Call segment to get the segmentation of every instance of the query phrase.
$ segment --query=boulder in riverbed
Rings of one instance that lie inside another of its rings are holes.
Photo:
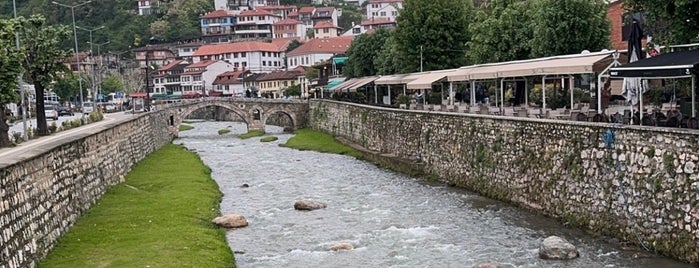
[[[539,255],[541,259],[566,260],[577,258],[580,255],[576,247],[564,239],[556,236],[550,236],[543,240],[539,248]]]
[[[227,214],[229,215],[219,216],[221,217],[216,217],[212,222],[222,227],[227,228],[239,228],[248,226],[248,223],[244,216],[235,214]]]
[[[354,249],[353,245],[350,243],[338,243],[329,248],[331,251],[335,251],[350,250]]]
[[[326,204],[323,203],[318,201],[310,200],[297,200],[294,205],[295,210],[314,210],[319,209],[326,208]]]
[[[500,266],[496,264],[490,263],[482,263],[477,265],[476,264],[475,268],[500,268]]]

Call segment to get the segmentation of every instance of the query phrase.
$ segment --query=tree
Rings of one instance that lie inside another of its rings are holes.
[[[48,25],[44,17],[40,15],[33,15],[28,19],[20,17],[19,20],[22,27],[19,33],[21,42],[24,46],[24,56],[23,67],[26,72],[24,77],[35,86],[36,96],[36,105],[37,127],[39,135],[47,135],[48,131],[46,119],[44,113],[44,92],[56,78],[56,73],[68,70],[63,61],[71,56],[71,51],[60,49],[60,43],[72,36],[67,26]]]
[[[401,54],[401,72],[418,72],[422,61],[424,71],[454,68],[466,65],[466,45],[469,40],[468,27],[473,9],[471,0],[405,0],[403,9],[397,19],[396,40],[397,47]]]
[[[584,50],[597,51],[610,47],[610,23],[606,17],[607,5],[604,0],[539,0],[535,5],[535,11],[533,23],[534,33],[531,41],[532,57],[540,57],[567,54],[577,54]]]
[[[399,54],[397,46],[395,39],[395,35],[392,35],[387,38],[383,47],[379,52],[373,63],[376,68],[376,74],[381,75],[387,75],[399,73],[401,68],[400,65]]]
[[[318,69],[311,67],[309,68],[307,68],[306,71],[305,76],[308,81],[312,81],[318,79],[319,77],[319,73]]]
[[[386,42],[386,40],[391,36],[392,31],[380,29],[370,34],[363,34],[355,38],[346,54],[348,58],[347,64],[343,69],[345,76],[349,78],[376,75],[378,66],[374,66],[374,61],[378,56]]]
[[[145,74],[144,70],[136,68],[130,68],[125,70],[123,75],[121,77],[123,84],[125,93],[129,93],[141,91],[140,90],[145,87]]]
[[[160,22],[153,22],[150,27],[151,31],[160,35],[163,34],[159,31],[163,30],[167,31],[164,39],[159,38],[159,40],[168,41],[183,40],[199,38],[201,29],[199,16],[208,11],[213,10],[213,1],[205,0],[172,0],[161,6],[164,14]]]
[[[633,12],[643,12],[646,18],[645,29],[646,33],[654,37],[652,38],[660,43],[673,44],[682,44],[699,42],[699,5],[699,0],[686,0],[678,1],[656,0],[624,0],[623,5]]]
[[[288,97],[289,96],[301,96],[301,89],[299,84],[298,84],[287,87],[284,91],[284,95]]]
[[[494,0],[476,12],[476,17],[474,22],[470,24],[469,29],[471,35],[471,39],[468,46],[469,47],[468,58],[473,63],[478,63],[501,62],[514,60],[527,59],[531,56],[530,40],[533,35],[532,21],[532,11],[533,1],[511,0]]]
[[[124,87],[120,78],[116,76],[108,76],[101,84],[102,92],[103,94],[107,94],[119,91],[121,91]]]
[[[18,99],[16,91],[18,87],[18,77],[22,71],[21,65],[22,59],[22,54],[17,51],[15,40],[15,32],[19,30],[17,21],[0,19],[0,147],[8,147],[12,145],[9,139],[9,127],[7,123],[5,108],[7,104],[16,103]]]
[[[53,87],[53,91],[58,95],[60,99],[65,100],[71,100],[78,96],[79,96],[79,86],[77,76],[70,74],[63,77],[57,79]],[[86,94],[85,90],[83,93]]]

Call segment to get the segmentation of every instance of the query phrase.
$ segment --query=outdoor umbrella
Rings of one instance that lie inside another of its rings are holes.
[[[631,106],[632,121],[633,119],[634,107],[639,104],[639,112],[640,116],[638,120],[642,120],[643,113],[642,102],[642,94],[648,91],[647,81],[643,80],[640,78],[625,78],[622,87],[622,95],[624,96]],[[637,20],[633,19],[628,40],[628,62],[631,63],[643,58],[644,54],[642,53],[641,40],[643,36],[643,32]]]

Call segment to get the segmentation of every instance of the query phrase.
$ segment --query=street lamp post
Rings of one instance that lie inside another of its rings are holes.
[[[94,93],[96,95],[96,85],[95,74],[93,49],[92,44],[93,46],[92,34],[93,32],[101,29],[105,27],[104,26],[100,26],[92,29],[78,26],[75,27],[79,29],[90,32],[89,33],[89,39],[91,39],[87,42],[90,44],[90,57],[93,62],[89,65],[91,65],[92,77],[92,90]],[[97,110],[96,109],[97,104],[96,97],[98,96],[93,96],[93,109]]]
[[[107,42],[96,44],[93,45],[97,46],[97,57],[99,58],[98,71],[98,76],[99,83],[97,83],[97,97],[99,100],[103,100],[99,97],[101,96],[101,92],[102,72],[102,57],[100,53],[100,50],[101,46],[105,45],[110,43],[110,41],[105,41]],[[93,44],[90,40],[89,42],[92,47]]]
[[[20,94],[20,110],[22,115],[23,129],[22,133],[24,133],[22,137],[24,141],[28,141],[27,126],[26,109],[25,105],[27,104],[25,101],[25,93],[23,85],[22,75],[21,72],[18,76],[18,83]],[[18,52],[20,49],[19,32],[16,32],[16,45]],[[14,18],[17,19],[17,13],[16,2],[17,1],[13,0],[13,4]]]
[[[76,64],[78,72],[78,76],[80,96],[80,105],[82,110],[83,102],[84,102],[82,88],[82,79],[80,75],[80,67],[78,51],[77,30],[76,28],[74,11],[75,7],[78,7],[89,3],[93,1],[92,0],[88,0],[88,1],[75,5],[72,6],[59,3],[55,1],[52,1],[52,3],[59,6],[66,7],[71,9],[73,27],[74,37],[74,42],[75,48],[74,52],[76,60]]]

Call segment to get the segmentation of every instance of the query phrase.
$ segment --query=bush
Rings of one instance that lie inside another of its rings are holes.
[[[56,122],[54,122],[56,121],[52,122],[52,124],[48,126],[48,129],[49,133],[54,133],[56,132],[58,128]]]
[[[411,97],[407,95],[401,94],[399,94],[396,98],[396,104],[398,105],[403,104],[407,105],[410,104],[411,100]]]

